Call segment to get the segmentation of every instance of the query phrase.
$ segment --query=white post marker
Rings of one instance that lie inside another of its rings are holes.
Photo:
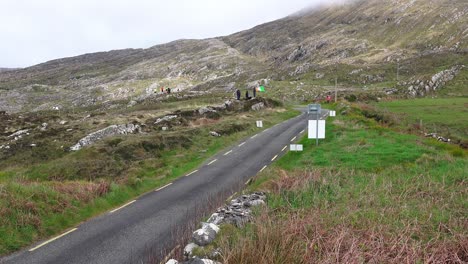
[[[311,139],[325,139],[325,129],[326,121],[324,120],[318,120],[318,122],[316,120],[309,120],[308,129],[308,138]],[[318,123],[318,127],[317,128],[317,123]]]
[[[256,121],[256,125],[258,128],[262,128],[263,126],[263,121]]]
[[[329,111],[329,116],[332,117],[336,117],[336,111]]]
[[[290,151],[294,151],[299,152],[303,151],[303,145],[301,144],[291,144],[290,147]]]

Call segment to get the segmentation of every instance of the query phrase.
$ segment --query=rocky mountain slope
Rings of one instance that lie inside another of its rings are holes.
[[[130,49],[96,53],[51,61],[28,68],[9,71],[0,71],[0,111],[13,112],[87,106],[121,100],[137,100],[154,96],[161,87],[171,87],[173,91],[194,90],[223,90],[230,91],[236,87],[243,88],[256,81],[265,79],[292,81],[300,79],[309,80],[311,84],[326,85],[336,78],[349,87],[372,83],[380,83],[386,87],[396,86],[394,70],[397,63],[402,63],[401,80],[412,82],[424,77],[429,78],[440,71],[468,62],[468,4],[463,0],[359,0],[342,5],[324,6],[316,9],[303,11],[285,18],[225,37],[201,40],[181,40],[145,49]]]

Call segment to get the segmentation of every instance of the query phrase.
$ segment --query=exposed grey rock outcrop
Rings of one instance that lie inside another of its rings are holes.
[[[75,151],[79,150],[84,147],[95,143],[105,138],[117,135],[125,135],[137,132],[141,132],[141,128],[139,125],[131,124],[124,125],[113,125],[92,133],[85,137],[79,140],[78,143],[71,147],[70,150]]]
[[[154,123],[154,124],[158,124],[165,121],[169,121],[178,117],[177,115],[168,115],[161,118],[158,118]]]
[[[430,80],[417,80],[407,83],[407,85],[411,85],[407,89],[407,93],[412,96],[423,96],[432,91],[435,91],[442,88],[444,86],[450,81],[454,79],[457,74],[466,67],[463,65],[456,65],[449,69],[439,72],[432,76]]]
[[[212,112],[214,113],[218,112],[217,111],[209,107],[204,107],[199,109],[198,108],[198,113],[201,115]]]
[[[24,135],[29,135],[28,131],[30,130],[28,129],[22,129],[24,130],[19,130],[12,134],[6,137],[9,138],[14,138],[14,140],[16,140],[20,138]]]
[[[252,105],[251,109],[255,111],[258,111],[264,108],[265,108],[265,104],[262,102]]]

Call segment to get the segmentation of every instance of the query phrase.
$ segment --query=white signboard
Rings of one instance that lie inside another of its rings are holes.
[[[303,151],[303,145],[301,144],[290,144],[290,151]]]
[[[308,138],[311,139],[317,139],[317,121],[315,120],[309,120],[308,125]],[[319,120],[318,123],[318,139],[325,139],[325,120]]]
[[[257,127],[262,128],[263,126],[263,121],[256,121],[256,123]]]
[[[335,117],[336,115],[336,111],[330,111],[329,114],[330,117]]]

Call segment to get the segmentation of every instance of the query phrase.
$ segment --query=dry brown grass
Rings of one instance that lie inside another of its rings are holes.
[[[285,263],[468,263],[468,238],[465,233],[453,231],[452,227],[468,227],[468,221],[464,217],[452,219],[446,224],[440,223],[438,227],[431,228],[431,239],[422,238],[428,229],[426,220],[401,220],[398,224],[380,223],[378,219],[361,219],[357,224],[352,217],[367,209],[349,200],[348,207],[341,209],[331,207],[325,208],[313,205],[307,208],[290,206],[290,204],[274,208],[264,208],[258,215],[252,224],[245,230],[222,237],[219,242],[223,253],[221,261],[225,263],[254,263],[258,264]],[[338,172],[317,169],[308,171],[292,171],[278,170],[278,177],[268,181],[264,187],[271,189],[271,195],[287,196],[285,193],[310,191],[306,186],[331,183],[336,183],[331,175]],[[384,209],[381,212],[398,215],[398,206]],[[414,188],[427,189],[416,183],[425,182],[419,177],[414,180]],[[439,199],[444,199],[442,193]]]
[[[320,217],[321,213],[318,209],[310,211],[301,211],[291,214],[274,214],[265,211],[260,214],[252,225],[250,233],[235,239],[235,247],[232,246],[232,238],[223,238],[220,243],[223,254],[222,259],[223,263],[255,263],[259,264],[284,263],[468,263],[468,237],[459,236],[451,240],[443,240],[429,241],[425,243],[411,239],[411,226],[406,226],[400,234],[391,233],[383,226],[375,226],[368,229],[358,229],[342,224],[334,226],[329,225]]]

